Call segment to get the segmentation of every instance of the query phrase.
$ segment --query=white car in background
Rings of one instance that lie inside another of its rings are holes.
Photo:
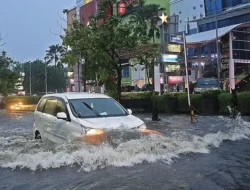
[[[134,129],[143,133],[158,134],[158,132],[147,130],[144,122],[140,119],[132,115],[132,111],[126,109],[113,99],[103,94],[81,93],[62,93],[60,94],[51,94],[43,96],[39,102],[34,113],[34,118],[35,120],[33,130],[35,139],[48,139],[56,143],[61,143],[70,142],[73,140],[79,140],[91,143],[100,143],[106,141],[107,137],[105,131],[109,130],[126,129]]]

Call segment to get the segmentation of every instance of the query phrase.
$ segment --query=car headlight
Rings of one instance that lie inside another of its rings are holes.
[[[145,123],[141,124],[143,125],[138,126],[138,129],[147,129],[147,125],[146,127]]]
[[[211,89],[215,90],[219,90],[219,88],[217,87],[215,87]]]
[[[193,90],[199,92],[203,89],[200,88],[196,88]]]
[[[104,134],[104,131],[102,129],[98,129],[88,128],[81,125],[82,129],[84,134],[89,135],[100,135]]]

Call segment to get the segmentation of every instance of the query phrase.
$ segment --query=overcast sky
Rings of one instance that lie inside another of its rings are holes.
[[[0,32],[2,37],[6,37],[3,41],[7,44],[0,48],[1,52],[3,49],[14,59],[21,62],[34,60],[38,58],[42,58],[45,56],[45,52],[49,45],[55,44],[60,42],[59,34],[62,33],[61,26],[65,27],[66,25],[65,20],[63,20],[58,16],[65,17],[61,11],[66,8],[69,9],[75,5],[76,0],[1,0],[0,19]]]

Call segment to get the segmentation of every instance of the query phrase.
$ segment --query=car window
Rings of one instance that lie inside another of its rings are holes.
[[[87,118],[100,117],[106,117],[121,116],[125,116],[128,114],[127,113],[124,108],[119,105],[116,101],[110,98],[87,98],[85,99],[76,99],[70,100],[71,108],[73,112],[76,117]]]
[[[197,82],[197,86],[217,86],[218,85],[218,81],[213,79],[198,79]]]
[[[44,113],[51,115],[56,116],[56,114],[57,100],[55,99],[48,99],[45,105],[44,109]]]
[[[37,107],[37,111],[42,112],[43,112],[43,109],[45,104],[47,100],[45,97],[44,99],[42,99]]]
[[[66,113],[66,109],[65,104],[62,100],[58,100],[57,103],[57,105],[55,115],[57,115],[57,113],[62,112]]]

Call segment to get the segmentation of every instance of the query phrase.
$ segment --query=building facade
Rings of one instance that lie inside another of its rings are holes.
[[[76,9],[75,7],[73,8],[72,9],[68,11],[67,16],[67,30],[70,31],[71,27],[72,29],[73,23],[76,19],[76,12],[77,14]]]
[[[205,10],[205,17],[191,21],[197,24],[198,30],[198,34],[190,35],[190,39],[199,38],[200,42],[196,41],[196,45],[199,44],[195,48],[191,48],[193,58],[192,62],[197,62],[199,69],[202,70],[202,75],[206,76],[206,73],[211,72],[215,77],[219,77],[216,73],[220,71],[220,79],[225,83],[230,83],[230,88],[239,90],[243,85],[242,84],[250,78],[250,56],[249,52],[250,44],[250,0],[204,0]],[[208,35],[214,40],[206,41]]]
[[[188,31],[187,32],[188,34],[192,34],[197,33],[197,27],[198,29],[197,23],[191,22],[191,21],[205,17],[205,11],[204,0],[197,0],[193,1],[187,0],[171,0],[169,1],[170,7],[170,15],[176,15],[178,18],[178,32]]]
[[[218,28],[220,28],[236,24],[238,24],[250,21],[250,1],[248,0],[228,0],[228,4],[222,2],[225,2],[221,0],[218,0],[215,2],[211,0],[205,0],[206,4],[205,6],[209,7],[210,8],[206,8],[206,17],[202,19],[198,19],[197,21],[198,25],[198,30],[199,32],[203,32],[211,30],[216,29],[216,21],[217,19]]]
[[[173,44],[168,45],[170,42],[171,35],[177,33],[182,30],[180,25],[179,27],[179,18],[176,14],[170,15],[170,5],[169,0],[145,0],[143,5],[152,4],[156,4],[160,5],[164,10],[162,14],[159,10],[159,21],[163,13],[169,19],[165,22],[159,23],[159,27],[161,35],[160,39],[156,39],[155,43],[164,44],[164,47],[162,51],[162,55],[158,63],[155,67],[155,85],[156,91],[161,91],[165,84],[168,84],[168,80],[169,76],[173,76],[172,78],[181,74],[178,71],[179,68],[177,64],[176,59],[179,55],[181,51],[180,46]],[[141,87],[148,82],[153,80],[148,80],[144,67],[139,65],[135,65],[135,67],[130,67],[130,60],[127,59],[123,62],[122,77],[123,75],[122,82],[123,85],[133,85],[137,84],[140,88]],[[96,13],[99,0],[80,1],[78,0],[77,1],[75,12],[76,12],[76,17],[79,21],[83,23],[88,24],[88,20],[90,16]],[[126,0],[118,0],[116,9],[114,12],[122,17],[123,22],[127,22],[131,14],[138,9],[141,5],[139,0],[134,0],[130,1]],[[132,9],[127,8],[124,4],[125,2],[133,3]],[[108,16],[112,13],[108,12],[105,14]]]

